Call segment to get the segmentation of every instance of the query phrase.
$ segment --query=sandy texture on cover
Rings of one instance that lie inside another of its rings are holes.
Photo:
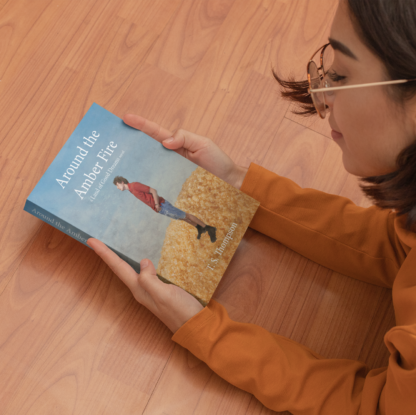
[[[205,170],[198,167],[185,182],[175,204],[176,207],[197,217],[207,224],[217,228],[217,239],[216,243],[211,243],[208,233],[204,233],[198,241],[197,236],[197,229],[184,221],[172,220],[167,229],[160,260],[158,264],[157,273],[169,281],[181,287],[195,296],[204,303],[208,303],[249,224],[259,204],[258,202],[219,179]],[[224,245],[224,240],[233,223],[238,224],[230,236],[234,238]],[[221,245],[224,249],[223,254],[215,253],[216,247],[221,249]],[[211,261],[211,259],[218,259],[218,263]],[[209,263],[214,270],[207,268]]]

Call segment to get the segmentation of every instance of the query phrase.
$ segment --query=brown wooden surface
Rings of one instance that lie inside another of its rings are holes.
[[[337,1],[331,0],[0,0],[0,166],[1,192],[0,239],[0,413],[9,415],[90,414],[256,414],[271,414],[255,398],[220,379],[208,367],[170,340],[171,334],[154,316],[135,302],[129,292],[91,250],[23,211],[24,201],[93,101],[120,116],[128,112],[138,113],[173,129],[180,127],[211,137],[242,166],[254,161],[305,186],[347,196],[362,206],[368,204],[358,189],[356,179],[343,170],[339,148],[327,138],[329,131],[323,122],[291,115],[291,105],[281,100],[271,73],[272,65],[283,75],[304,76],[305,66],[312,52],[325,41]],[[389,291],[339,275],[296,254],[275,241],[249,229],[215,295],[235,320],[252,322],[303,343],[326,357],[360,359],[373,368],[388,364],[382,335],[395,323]]]

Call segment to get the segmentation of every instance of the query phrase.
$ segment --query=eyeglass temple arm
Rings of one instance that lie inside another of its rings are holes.
[[[415,81],[416,79],[413,79],[409,80],[402,80],[386,81],[373,83],[369,83],[357,85],[344,86],[336,87],[321,88],[315,89],[310,89],[310,92],[328,92],[337,90],[350,89],[365,87],[383,85],[396,84],[407,83],[405,82]]]

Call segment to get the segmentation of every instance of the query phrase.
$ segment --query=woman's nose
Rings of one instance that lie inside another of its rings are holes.
[[[328,111],[332,111],[332,108],[334,103],[335,95],[333,91],[331,92],[324,93],[325,101],[326,106]]]
[[[328,107],[328,111],[331,111],[334,102],[335,96],[335,92],[333,91],[327,91],[329,92],[324,92],[324,97],[326,106]],[[328,88],[332,86],[326,76],[323,81],[323,86]]]

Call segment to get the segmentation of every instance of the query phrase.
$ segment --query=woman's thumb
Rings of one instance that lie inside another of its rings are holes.
[[[145,259],[140,262],[140,272],[139,276],[140,284],[147,290],[151,289],[156,286],[162,283],[157,276],[156,270],[152,262],[147,259]]]
[[[162,141],[163,146],[164,146],[169,149],[176,149],[182,146],[180,145],[178,146],[174,137],[172,136]]]
[[[174,150],[180,149],[182,148],[189,151],[193,152],[198,150],[204,142],[205,138],[198,135],[182,129],[179,129],[174,135],[162,141],[162,143],[166,148]]]
[[[170,150],[174,150],[183,149],[181,148],[187,149],[186,145],[186,141],[184,136],[182,133],[181,135],[175,134],[175,135],[168,138],[162,141],[162,145],[166,148]]]

